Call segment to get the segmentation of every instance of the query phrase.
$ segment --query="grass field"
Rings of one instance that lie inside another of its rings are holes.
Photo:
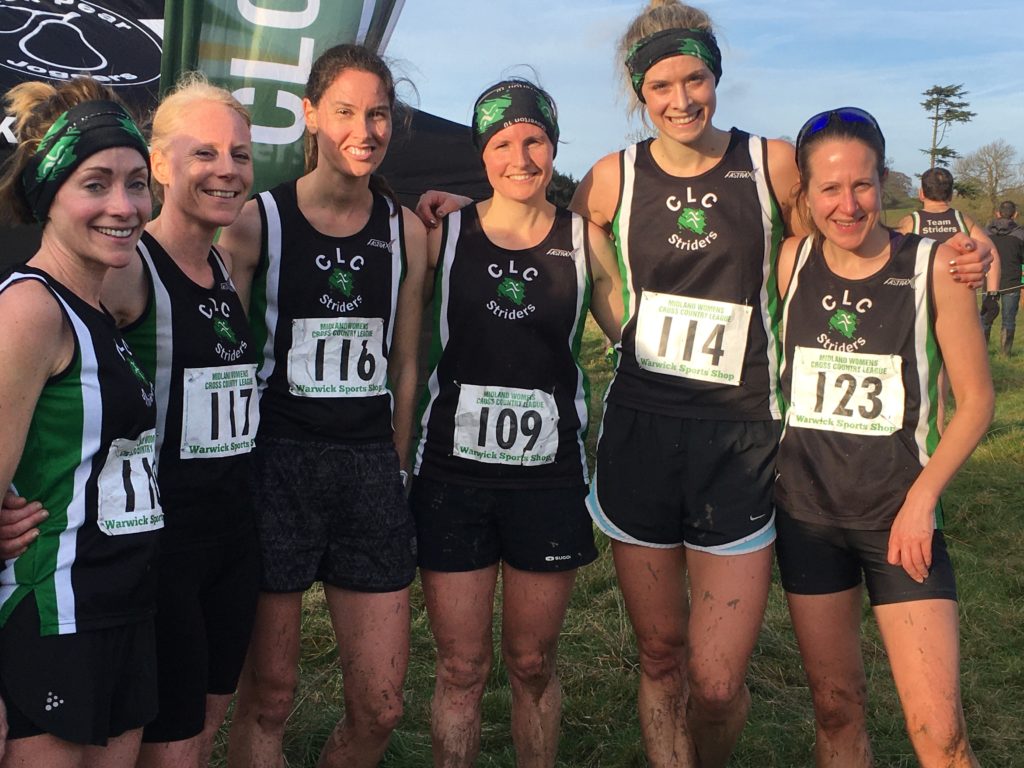
[[[1024,355],[1010,359],[992,358],[997,395],[997,413],[987,437],[946,494],[947,537],[959,580],[961,622],[963,695],[970,735],[982,766],[1024,766],[1021,705],[1024,700],[1024,521]],[[559,766],[613,768],[645,765],[635,710],[637,663],[635,646],[618,589],[606,541],[601,540],[599,561],[580,572],[560,648],[559,669],[565,696]],[[754,707],[731,764],[745,768],[811,766],[812,709],[780,588],[776,581],[749,675]],[[285,745],[289,767],[314,766],[321,746],[340,715],[341,687],[332,635],[321,592],[313,590],[306,597],[301,682]],[[406,713],[382,765],[389,768],[430,766],[429,706],[433,683],[433,648],[419,586],[414,584],[411,662],[405,688]],[[892,768],[915,766],[880,639],[866,607],[863,650],[870,688],[870,726],[877,767]],[[510,696],[500,661],[496,663],[484,699],[482,753],[478,766],[495,768],[515,765],[509,730]],[[610,374],[602,338],[592,330],[587,334],[585,351],[596,393],[602,393]],[[224,747],[220,743],[213,765],[223,765]]]

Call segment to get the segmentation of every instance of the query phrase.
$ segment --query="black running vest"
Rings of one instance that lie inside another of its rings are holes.
[[[258,397],[255,378],[257,353],[246,315],[223,262],[213,249],[207,259],[214,276],[213,288],[201,287],[184,274],[155,238],[144,232],[138,247],[150,284],[150,297],[144,316],[124,332],[143,367],[156,385],[158,474],[166,521],[163,544],[208,541],[238,534],[241,528],[252,526],[248,495],[248,454],[254,444],[259,420]]]
[[[607,394],[608,401],[641,410],[683,417],[734,420],[762,420],[779,418],[776,387],[778,349],[772,317],[776,307],[774,270],[784,225],[768,177],[766,141],[733,128],[727,152],[715,167],[696,177],[674,177],[664,172],[652,159],[649,140],[621,152],[622,191],[612,225],[624,284],[625,322],[616,374]]]
[[[355,235],[337,238],[321,234],[308,222],[298,208],[294,180],[257,196],[263,227],[263,247],[253,286],[250,316],[256,342],[260,350],[261,435],[345,443],[391,440],[392,397],[388,384],[388,357],[391,346],[399,288],[405,274],[402,214],[387,198],[375,193],[372,212],[365,227]]]
[[[435,277],[435,319],[431,371],[425,396],[415,468],[417,474],[469,485],[497,487],[551,487],[586,484],[587,474],[583,441],[587,423],[588,383],[578,357],[590,295],[585,219],[559,208],[551,231],[537,247],[512,251],[492,244],[484,232],[474,205],[446,218],[442,249]]]
[[[937,213],[929,212],[924,210],[911,212],[911,216],[913,223],[913,233],[930,238],[940,243],[944,242],[959,232],[969,234],[969,228],[961,212],[953,208],[947,208],[945,212]]]
[[[66,369],[48,380],[37,402],[13,484],[19,495],[42,502],[50,516],[39,525],[40,535],[21,556],[6,562],[0,574],[0,624],[4,623],[16,605],[31,592],[35,597],[42,635],[66,634],[132,623],[151,615],[155,607],[157,540],[164,521],[155,479],[155,413],[153,388],[115,326],[112,316],[91,306],[41,270],[22,265],[0,281],[0,292],[16,281],[37,280],[45,284],[61,306],[75,339],[74,357]]]
[[[782,386],[786,404],[785,426],[777,461],[776,500],[793,518],[861,530],[887,530],[902,505],[907,492],[937,445],[937,379],[942,360],[935,338],[931,274],[936,244],[917,236],[893,234],[890,261],[871,277],[852,281],[834,274],[809,238],[802,243],[783,308],[784,358],[782,368]],[[936,508],[936,525],[941,525],[941,507]]]

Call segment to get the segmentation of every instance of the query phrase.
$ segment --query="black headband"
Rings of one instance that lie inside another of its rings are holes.
[[[557,110],[554,104],[542,90],[530,83],[516,80],[500,82],[489,89],[477,99],[473,109],[472,130],[474,144],[481,153],[487,143],[496,133],[516,123],[531,123],[543,129],[553,145],[553,157],[557,152],[558,135]]]
[[[640,40],[632,46],[626,58],[625,64],[630,75],[632,86],[639,100],[645,102],[641,92],[647,70],[657,62],[665,58],[681,55],[693,56],[701,60],[713,74],[717,86],[722,74],[722,56],[715,37],[710,31],[695,29],[683,29],[676,28],[661,31]]]
[[[61,115],[49,129],[28,161],[21,175],[22,192],[29,208],[38,221],[45,221],[57,191],[73,172],[86,158],[103,150],[116,147],[127,147],[136,149],[149,165],[149,153],[145,139],[127,111],[119,104],[109,101],[89,101],[77,105]]]

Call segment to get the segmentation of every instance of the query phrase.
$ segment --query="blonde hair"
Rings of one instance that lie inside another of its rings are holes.
[[[628,98],[630,116],[643,112],[643,105],[636,96],[629,74],[624,65],[627,57],[634,45],[641,40],[654,34],[670,29],[697,29],[714,33],[711,17],[704,10],[681,3],[677,0],[651,0],[644,10],[632,20],[617,45],[615,66],[621,77],[620,84]]]
[[[182,74],[173,88],[162,100],[152,115],[150,144],[153,150],[166,151],[174,135],[182,130],[182,126],[189,118],[189,109],[200,103],[212,103],[219,104],[233,111],[241,117],[247,127],[251,129],[252,121],[250,113],[230,92],[223,88],[210,83],[204,73],[193,71]],[[163,202],[163,186],[154,178],[151,185],[154,196],[158,201]]]
[[[4,97],[5,111],[15,118],[14,131],[20,141],[0,174],[0,222],[11,224],[25,224],[36,221],[22,193],[21,176],[30,158],[35,152],[47,131],[61,115],[79,104],[90,101],[105,100],[124,105],[110,88],[89,77],[77,77],[57,85],[45,82],[29,81],[17,84],[8,90]]]

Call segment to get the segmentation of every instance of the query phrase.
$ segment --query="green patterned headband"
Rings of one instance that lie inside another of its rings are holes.
[[[477,100],[473,110],[472,129],[474,144],[481,153],[488,142],[499,131],[516,123],[529,123],[539,126],[547,135],[553,146],[553,157],[557,152],[559,130],[557,120],[557,110],[554,103],[545,91],[529,82],[518,80],[505,80],[486,90]]]
[[[644,38],[632,46],[626,58],[625,64],[630,76],[633,88],[639,100],[644,103],[642,88],[646,73],[655,63],[665,58],[680,55],[694,56],[702,61],[713,74],[717,86],[722,74],[722,56],[715,37],[710,31],[695,29],[667,29]]]
[[[149,153],[145,139],[124,107],[112,101],[89,101],[77,105],[60,116],[47,131],[22,173],[21,179],[24,198],[29,208],[38,221],[44,222],[59,188],[86,158],[103,150],[116,147],[135,148],[149,165]]]

